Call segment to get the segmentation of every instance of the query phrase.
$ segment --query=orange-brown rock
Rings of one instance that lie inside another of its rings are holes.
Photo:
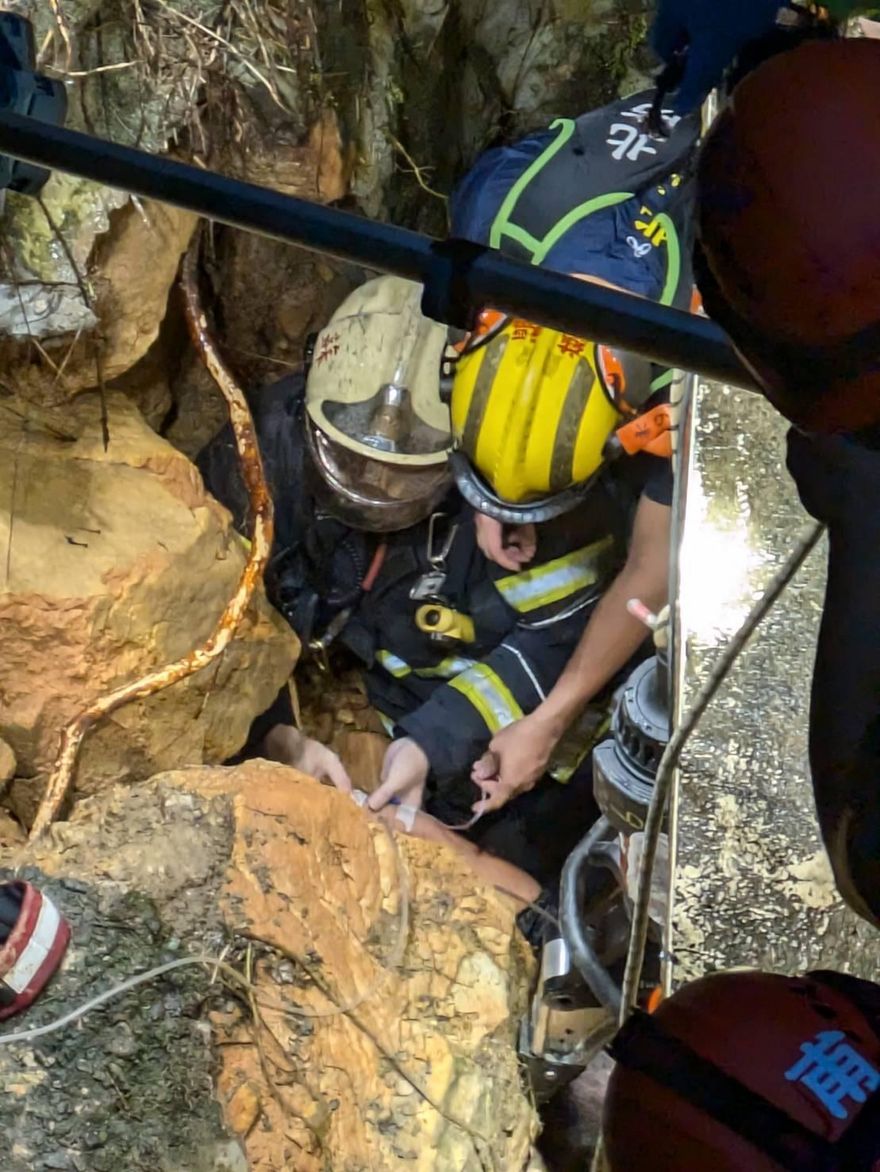
[[[110,396],[109,449],[103,450],[95,396],[79,397],[63,415],[46,415],[0,403],[0,656],[0,733],[16,754],[18,778],[11,791],[12,808],[28,819],[56,752],[61,727],[89,702],[118,685],[180,656],[207,639],[236,585],[247,555],[225,512],[205,491],[200,476],[189,460],[153,432],[123,395]],[[259,591],[231,647],[214,665],[148,700],[123,707],[88,735],[77,773],[79,794],[94,792],[112,781],[149,776],[158,769],[226,759],[244,742],[252,718],[268,707],[292,667],[298,648],[296,638]]]
[[[162,774],[134,786],[112,788],[78,806],[70,823],[57,824],[32,859],[46,872],[105,882],[148,895],[184,951],[204,952],[203,932],[221,929],[242,969],[251,973],[261,1025],[258,1047],[246,1012],[222,1005],[209,1016],[219,1064],[217,1092],[229,1129],[243,1141],[251,1172],[350,1172],[408,1167],[417,1172],[523,1172],[530,1164],[537,1119],[523,1088],[515,1050],[517,1026],[526,1005],[532,962],[507,899],[479,882],[464,861],[446,848],[404,837],[392,839],[384,826],[370,821],[348,797],[284,767],[257,760],[232,769],[202,768]],[[79,1045],[88,1049],[90,1022],[85,1020]]]

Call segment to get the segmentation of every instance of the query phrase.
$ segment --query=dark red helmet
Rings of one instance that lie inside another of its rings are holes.
[[[856,430],[880,422],[880,40],[843,39],[808,43],[767,60],[741,82],[705,140],[698,161],[698,281],[708,312],[726,329],[742,357],[780,412],[811,430]]]
[[[653,1015],[637,1013],[623,1028],[610,1048],[616,1062],[605,1101],[603,1130],[610,1172],[631,1172],[643,1168],[666,1172],[880,1172],[880,986],[841,974],[818,972],[799,979],[749,970],[711,975],[688,985],[662,1004]]]

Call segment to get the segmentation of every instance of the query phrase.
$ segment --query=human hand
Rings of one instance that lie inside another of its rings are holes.
[[[505,804],[517,796],[532,789],[544,774],[559,737],[553,726],[537,711],[499,731],[490,743],[489,750],[472,766],[472,781],[483,790],[483,797],[472,807],[475,813],[485,813],[502,808]]]
[[[290,765],[320,781],[328,781],[344,792],[352,792],[352,783],[339,757],[328,747],[313,739],[308,737],[292,726],[279,724],[269,731],[263,743],[264,751],[269,759]]]
[[[380,810],[395,798],[405,805],[420,807],[430,767],[428,759],[419,745],[410,738],[402,738],[392,742],[385,754],[380,777],[381,785],[368,797],[367,806],[372,811]]]
[[[671,105],[676,114],[685,115],[699,108],[709,93],[720,81],[725,71],[746,45],[773,30],[780,5],[779,0],[660,0],[649,36],[650,45],[665,63],[670,64],[678,53],[687,47],[683,78]]]
[[[506,569],[516,572],[522,569],[534,557],[536,550],[536,527],[530,523],[517,526],[506,526],[501,522],[485,514],[477,512],[474,516],[474,523],[478,547],[487,558]]]

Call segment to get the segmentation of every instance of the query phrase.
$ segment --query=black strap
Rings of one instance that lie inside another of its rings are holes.
[[[622,1066],[640,1073],[669,1088],[769,1156],[788,1172],[857,1172],[858,1165],[838,1163],[839,1147],[826,1141],[704,1058],[662,1027],[655,1017],[636,1010],[608,1048],[611,1057]]]

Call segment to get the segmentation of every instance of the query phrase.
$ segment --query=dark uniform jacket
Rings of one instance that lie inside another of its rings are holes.
[[[369,698],[392,731],[415,738],[430,759],[433,783],[438,786],[465,775],[497,730],[534,709],[554,684],[578,642],[594,606],[623,563],[632,513],[643,484],[653,498],[669,504],[671,485],[667,463],[650,456],[622,462],[605,474],[580,509],[538,527],[538,549],[531,565],[514,574],[487,560],[476,546],[472,512],[453,491],[435,522],[435,550],[451,536],[442,593],[445,604],[473,619],[475,642],[441,644],[417,627],[414,614],[422,602],[409,594],[429,569],[428,522],[389,536],[378,577],[368,594],[360,589],[380,539],[352,530],[321,514],[310,490],[303,450],[302,396],[304,379],[301,372],[260,393],[254,416],[276,516],[276,534],[267,581],[268,595],[304,640],[321,633],[337,614],[352,611],[337,638],[363,661]],[[197,459],[209,490],[231,510],[237,528],[247,531],[247,497],[240,480],[231,434],[225,428]],[[588,752],[606,714],[610,687],[586,715],[576,747],[565,745],[553,773],[564,781]],[[252,742],[280,720],[293,720],[283,699],[254,727]]]
[[[620,462],[605,473],[582,507],[540,527],[534,563],[515,575],[487,561],[477,548],[471,512],[453,492],[435,523],[435,547],[454,531],[441,592],[446,605],[474,620],[475,641],[439,644],[416,626],[413,588],[429,569],[428,522],[388,538],[382,568],[370,592],[360,590],[379,542],[321,515],[311,493],[303,440],[302,372],[261,393],[255,413],[260,444],[276,509],[276,541],[266,582],[270,597],[306,642],[339,615],[349,614],[338,638],[363,660],[369,697],[393,733],[409,735],[421,745],[431,764],[431,783],[440,789],[467,775],[495,732],[535,708],[550,690],[569,659],[599,598],[623,563],[632,511],[645,484],[652,499],[670,504],[671,476],[667,463],[648,456]],[[669,140],[651,141],[639,127],[653,95],[647,92],[571,120],[559,119],[546,131],[481,156],[452,199],[454,233],[561,271],[590,273],[657,300],[684,306],[690,301],[690,207],[693,191],[686,167],[699,130],[698,119],[679,120]],[[199,461],[210,490],[230,507],[240,528],[246,523],[247,506],[228,431],[216,439]],[[560,751],[551,771],[560,781],[570,777],[603,729],[611,684]],[[257,729],[261,734],[280,714],[276,709]]]
[[[650,138],[641,125],[654,97],[648,90],[572,119],[556,119],[550,126],[515,143],[485,152],[458,186],[451,201],[452,234],[494,247],[513,257],[560,272],[589,274],[651,299],[687,309],[691,301],[694,183],[691,164],[700,131],[700,115],[668,119],[672,132],[667,139]]]

